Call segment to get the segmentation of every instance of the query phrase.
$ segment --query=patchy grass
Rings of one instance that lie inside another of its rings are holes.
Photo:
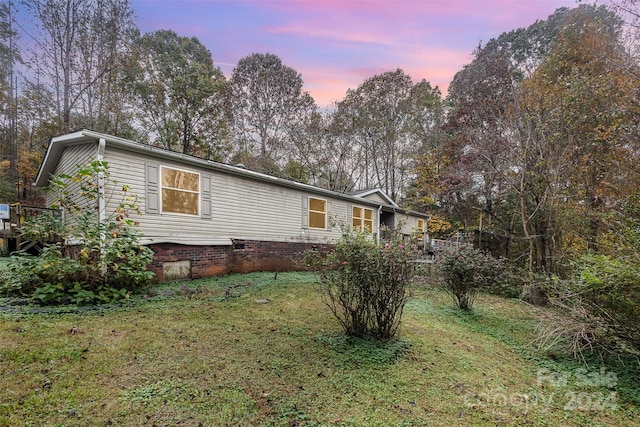
[[[35,314],[32,307],[0,311],[0,426],[31,425],[94,425],[331,426],[520,426],[638,425],[640,399],[637,384],[638,370],[630,366],[581,366],[570,360],[537,352],[531,345],[536,323],[535,309],[521,302],[480,295],[471,315],[454,309],[446,293],[418,288],[407,305],[399,339],[385,343],[346,338],[319,298],[309,273],[265,273],[222,277],[157,287],[146,298],[138,297],[116,306],[86,311],[62,307]]]

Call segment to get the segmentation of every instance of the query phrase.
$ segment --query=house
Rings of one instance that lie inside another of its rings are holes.
[[[138,220],[143,244],[147,245],[156,253],[150,267],[159,282],[181,278],[197,278],[234,272],[265,271],[279,271],[297,268],[293,257],[307,248],[328,248],[341,234],[340,223],[370,230],[378,239],[381,226],[399,228],[406,235],[416,232],[424,233],[428,215],[404,210],[380,190],[371,190],[350,194],[343,194],[225,164],[182,154],[87,129],[51,138],[34,185],[45,188],[51,176],[63,173],[72,174],[78,166],[93,160],[105,160],[108,164],[111,177],[119,183],[128,185],[133,193],[139,196],[142,215]],[[111,212],[116,207],[107,200],[102,212]],[[52,204],[51,196],[47,196],[47,207]]]

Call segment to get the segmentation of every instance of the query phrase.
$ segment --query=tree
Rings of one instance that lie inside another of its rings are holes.
[[[505,200],[506,189],[500,176],[509,166],[506,156],[505,143],[505,135],[509,133],[505,123],[510,106],[514,101],[514,90],[518,83],[518,75],[507,52],[494,43],[479,48],[474,52],[474,60],[455,75],[449,89],[448,101],[451,111],[447,125],[450,134],[444,150],[450,162],[446,170],[442,171],[442,183],[441,202],[448,211],[454,214],[457,220],[464,224],[479,224],[478,216],[487,216],[486,226],[502,228],[501,233],[510,228],[508,217],[498,213]]]
[[[294,135],[292,142],[294,148],[290,154],[306,171],[308,175],[308,183],[337,192],[348,192],[353,190],[359,177],[358,173],[360,169],[358,165],[362,157],[358,149],[358,145],[353,143],[352,139],[344,131],[343,125],[335,114],[328,112],[314,112],[302,129]]]
[[[511,65],[519,79],[530,76],[540,65],[550,53],[567,16],[572,13],[572,9],[565,7],[558,9],[544,20],[539,20],[525,28],[521,28],[501,34],[498,38],[489,40],[485,47],[489,51],[501,51],[510,61]]]
[[[474,59],[454,76],[447,99],[450,114],[444,130],[450,135],[441,146],[438,155],[441,165],[438,169],[439,179],[431,182],[430,186],[439,190],[435,201],[442,212],[446,213],[465,226],[472,225],[480,226],[480,219],[484,219],[483,227],[505,235],[513,235],[518,219],[513,215],[517,200],[512,191],[515,187],[511,183],[511,157],[514,153],[513,136],[519,125],[516,119],[520,82],[525,78],[530,77],[550,53],[566,18],[572,11],[567,8],[560,8],[545,20],[537,21],[528,27],[507,32],[479,47],[474,51]],[[422,169],[422,177],[433,172]],[[424,169],[426,162],[421,162]]]
[[[17,102],[17,136],[18,144],[17,175],[16,181],[19,189],[18,197],[21,202],[31,205],[38,206],[43,204],[43,194],[41,190],[32,186],[37,174],[38,167],[46,150],[46,144],[50,137],[58,132],[56,117],[56,105],[51,91],[44,85],[33,82],[25,81],[21,89]]]
[[[635,59],[636,63],[640,61],[640,1],[636,0],[610,0],[614,11],[623,19],[626,25],[625,32],[625,41],[630,55]],[[640,76],[636,72],[634,75],[635,80],[640,80]]]
[[[447,134],[444,129],[445,117],[445,104],[440,91],[437,87],[433,89],[428,82],[424,80],[414,86],[412,91],[410,107],[412,111],[411,116],[410,131],[419,146],[419,150],[416,154],[413,170],[414,177],[403,205],[419,210],[432,210],[438,206],[438,197],[443,189],[439,181],[441,174],[448,164],[449,160],[444,151],[444,144]]]
[[[0,150],[8,160],[8,167],[6,173],[7,180],[5,190],[12,187],[18,178],[18,157],[16,87],[14,69],[16,65],[22,61],[17,44],[17,33],[14,28],[14,17],[13,2],[1,2],[0,7],[0,142]]]
[[[231,116],[235,149],[240,158],[256,158],[255,167],[265,172],[279,174],[278,169],[287,163],[287,156],[294,148],[293,139],[308,124],[317,108],[311,96],[302,90],[303,83],[302,78],[294,69],[284,65],[279,57],[273,54],[254,53],[240,60],[234,70],[229,82],[228,99]]]
[[[417,148],[410,131],[412,125],[417,122],[411,119],[412,107],[413,84],[410,77],[401,70],[397,69],[369,78],[355,90],[349,90],[343,100],[337,104],[336,119],[344,124],[344,132],[357,144],[363,158],[359,164],[360,186],[365,188],[380,187],[395,200],[403,194],[411,178],[412,159]]]
[[[292,149],[288,157],[303,170],[305,177],[304,182],[334,191],[345,192],[353,190],[354,183],[351,175],[354,169],[350,167],[353,154],[353,148],[349,143],[345,144],[338,134],[333,131],[332,114],[315,111],[308,119],[303,127],[292,138]],[[283,172],[285,177],[298,180],[287,172],[288,167]]]
[[[134,96],[138,115],[146,132],[151,134],[155,142],[170,150],[182,152],[186,154],[203,154],[211,158],[224,157],[224,147],[214,147],[210,145],[221,139],[221,131],[224,127],[220,112],[221,102],[219,95],[225,84],[225,79],[220,70],[214,67],[211,54],[197,38],[182,37],[169,30],[160,30],[153,33],[146,34],[136,41],[134,48],[134,61],[128,73],[127,82]]]
[[[637,87],[626,70],[635,67],[620,44],[620,20],[604,7],[596,8],[582,6],[569,15],[551,54],[524,87],[528,94],[529,106],[536,109],[537,132],[553,144],[545,160],[552,168],[544,173],[553,179],[552,185],[563,205],[556,220],[571,221],[571,227],[562,227],[569,231],[565,239],[571,239],[572,245],[595,251],[599,250],[599,238],[607,229],[607,218],[612,207],[630,191],[634,192],[639,179],[637,147],[627,138],[629,129],[637,128],[640,117],[633,107],[633,97]],[[565,169],[563,174],[556,173],[563,164]]]
[[[597,250],[599,238],[608,226],[606,220],[614,203],[634,188],[637,182],[638,148],[636,140],[638,116],[635,98],[638,90],[633,78],[637,66],[620,43],[620,20],[605,7],[582,6],[571,10],[560,9],[546,21],[540,21],[528,28],[505,34],[476,50],[473,62],[457,73],[450,87],[448,100],[451,111],[446,128],[450,135],[439,153],[447,162],[437,181],[422,180],[430,186],[442,190],[436,204],[465,225],[474,224],[514,238],[515,250],[522,250],[530,269],[539,272],[559,272],[564,261],[584,249]]]
[[[118,102],[118,87],[116,83],[115,72],[127,54],[128,49],[138,32],[129,0],[24,0],[24,4],[36,17],[37,32],[34,36],[35,46],[30,54],[36,75],[40,75],[52,87],[56,102],[58,132],[67,131],[79,125],[107,132],[113,131],[114,116],[122,106]]]

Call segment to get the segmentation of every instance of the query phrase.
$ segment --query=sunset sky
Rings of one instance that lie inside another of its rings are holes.
[[[559,7],[577,7],[575,0],[297,0],[131,0],[142,32],[171,29],[182,36],[195,36],[211,51],[214,62],[228,78],[238,60],[252,53],[272,53],[278,55],[284,63],[302,75],[304,87],[322,108],[343,98],[347,89],[355,89],[368,77],[399,68],[412,77],[415,82],[425,79],[445,92],[455,73],[471,60],[471,53],[478,45],[507,31],[528,26],[538,20],[545,19]]]

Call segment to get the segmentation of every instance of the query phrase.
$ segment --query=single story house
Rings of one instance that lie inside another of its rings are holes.
[[[370,230],[377,237],[382,226],[393,228],[401,227],[403,233],[425,232],[428,215],[402,209],[382,191],[376,189],[349,194],[344,194],[248,170],[240,166],[234,166],[178,153],[110,135],[87,130],[82,130],[51,138],[34,185],[44,188],[52,175],[73,173],[79,165],[84,165],[92,160],[105,160],[108,164],[111,177],[120,184],[127,184],[133,193],[139,196],[142,215],[138,220],[143,244],[148,245],[156,254],[150,267],[159,282],[181,278],[197,278],[234,272],[265,271],[281,271],[296,268],[294,256],[306,249],[328,247],[342,234],[339,223]],[[112,212],[116,207],[106,200],[103,212]],[[52,205],[51,197],[47,195],[47,206]]]

